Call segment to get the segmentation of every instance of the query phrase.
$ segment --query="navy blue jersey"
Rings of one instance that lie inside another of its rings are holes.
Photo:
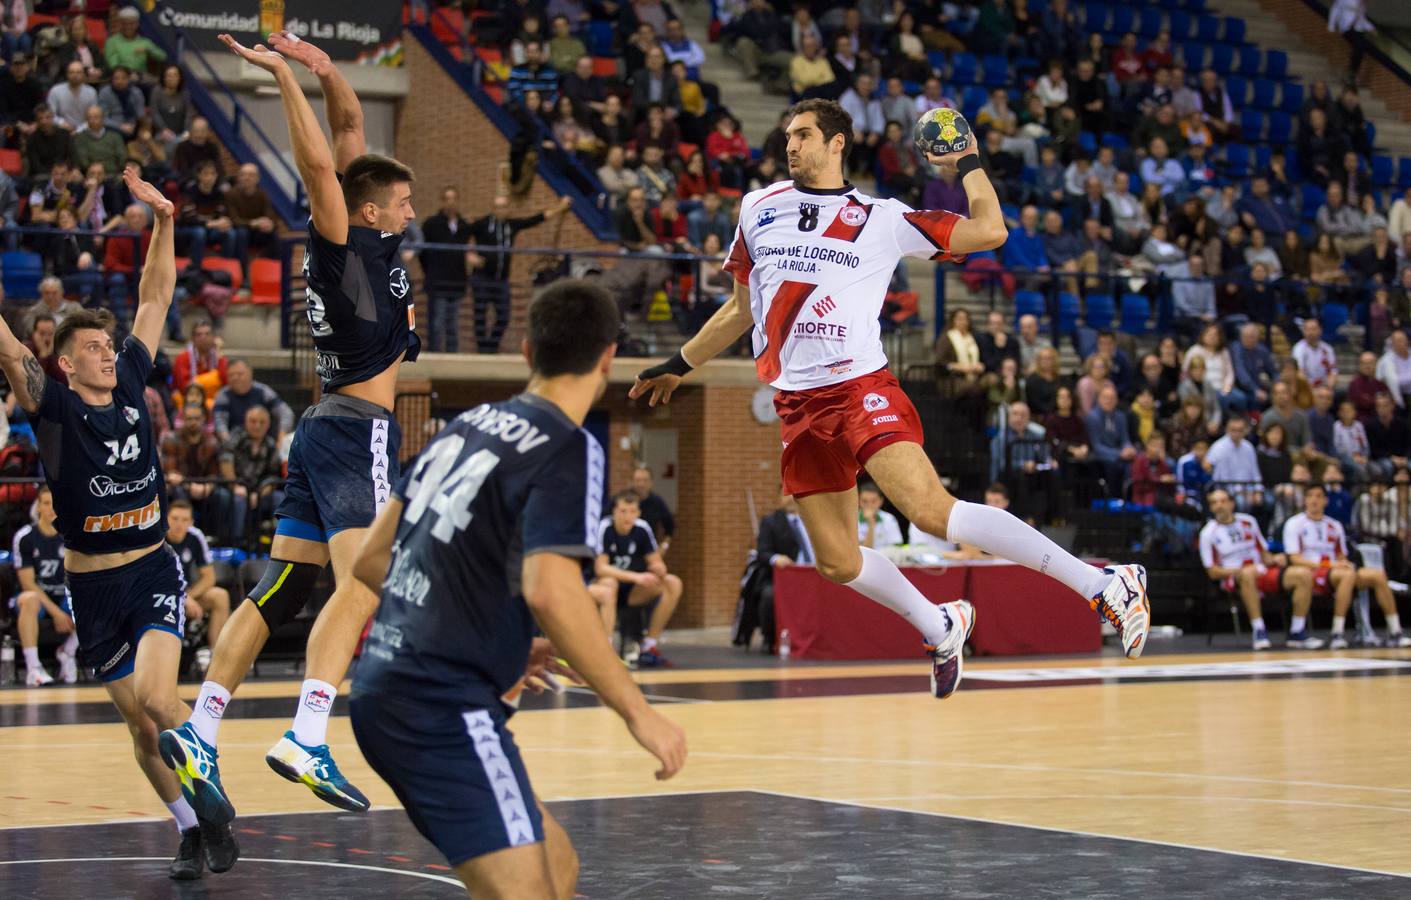
[[[416,360],[421,343],[413,328],[413,299],[408,277],[398,252],[404,236],[350,224],[346,244],[334,244],[318,233],[310,219],[304,263],[307,291],[307,312],[317,353],[317,370],[325,391],[369,380],[393,365],[404,352],[407,363]]]
[[[44,535],[37,526],[27,525],[15,532],[13,543],[12,563],[16,569],[32,568],[37,586],[57,604],[64,605],[66,596],[65,575],[63,563],[65,548],[62,534]]]
[[[166,492],[161,463],[143,391],[152,366],[151,356],[143,343],[130,335],[115,358],[116,382],[109,406],[89,406],[68,386],[52,381],[47,383],[34,421],[40,454],[56,511],[55,525],[70,550],[91,554],[116,553],[148,547],[162,540],[165,529]]]
[[[393,492],[404,504],[378,611],[357,674],[357,689],[467,707],[492,708],[524,673],[535,623],[519,589],[522,556],[545,551],[585,560],[594,558],[604,479],[604,453],[597,441],[546,400],[527,393],[499,403],[484,404],[459,416],[434,438]]]
[[[650,525],[643,519],[638,518],[625,535],[616,530],[611,515],[602,519],[598,531],[597,552],[608,556],[610,565],[623,570],[633,572],[647,572],[647,555],[657,551],[658,546]]]
[[[189,587],[197,582],[202,568],[212,565],[212,558],[207,540],[201,529],[192,526],[181,542],[174,542],[168,537],[167,541],[176,555],[182,567],[187,586]]]

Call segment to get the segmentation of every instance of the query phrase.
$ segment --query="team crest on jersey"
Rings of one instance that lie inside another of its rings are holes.
[[[139,411],[135,408],[126,405],[123,409],[124,416],[129,425],[136,425],[140,418]]]
[[[393,295],[398,299],[403,299],[407,294],[409,290],[409,283],[406,272],[404,268],[399,267],[391,270],[390,289]]]
[[[864,397],[862,402],[865,410],[869,412],[874,412],[888,408],[889,402],[886,398],[876,393],[869,393]]]
[[[850,205],[845,207],[841,210],[839,215],[842,222],[849,226],[856,227],[861,225],[866,222],[868,215],[867,208],[860,206],[854,206]]]
[[[756,223],[756,227],[762,227],[772,223],[775,217],[776,210],[773,208],[767,208],[759,212]]]

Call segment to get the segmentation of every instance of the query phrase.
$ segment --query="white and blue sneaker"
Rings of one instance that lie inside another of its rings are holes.
[[[332,758],[327,744],[311,747],[300,744],[291,729],[270,749],[265,758],[271,769],[289,781],[305,784],[322,800],[341,809],[354,812],[363,812],[369,809],[370,803],[364,794],[351,784],[341,773]]]
[[[175,772],[180,782],[183,794],[200,820],[218,825],[226,824],[234,818],[235,812],[221,784],[217,761],[218,755],[216,748],[206,743],[189,722],[177,728],[161,732],[158,739],[159,751],[164,763]]]
[[[1403,632],[1389,633],[1386,640],[1385,646],[1397,648],[1406,648],[1411,647],[1411,638]]]
[[[1348,649],[1349,643],[1344,632],[1333,632],[1330,636],[1330,640],[1328,645],[1330,650],[1341,650]]]
[[[963,675],[963,647],[973,631],[976,618],[973,605],[963,599],[940,605],[939,609],[949,622],[950,627],[944,640],[939,644],[924,644],[926,651],[932,658],[931,693],[938,699],[945,699],[957,690]]]
[[[1321,649],[1324,645],[1324,641],[1310,635],[1306,627],[1298,632],[1290,632],[1285,645],[1291,649],[1314,650]]]
[[[1146,571],[1143,566],[1133,564],[1105,568],[1104,571],[1114,576],[1103,590],[1089,600],[1091,608],[1098,612],[1121,636],[1124,652],[1128,658],[1134,659],[1140,656],[1145,646],[1151,623],[1151,612],[1146,583]]]
[[[1252,646],[1255,651],[1271,650],[1272,644],[1268,636],[1267,629],[1262,627],[1254,629]]]

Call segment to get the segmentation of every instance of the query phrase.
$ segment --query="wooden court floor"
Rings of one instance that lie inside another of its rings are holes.
[[[924,664],[911,662],[788,668],[685,670],[638,674],[645,689],[689,733],[690,757],[684,773],[670,783],[655,782],[652,763],[611,713],[579,693],[568,697],[580,706],[524,710],[511,722],[538,793],[546,801],[743,791],[1136,840],[1411,877],[1411,652],[1407,651],[1357,651],[1336,653],[1232,653],[1158,656],[1131,663],[1111,658],[969,663],[962,692],[941,703],[926,696]],[[0,691],[0,827],[12,829],[161,819],[166,815],[133,763],[126,729],[105,714],[100,687]],[[262,754],[287,726],[297,681],[246,684],[220,732],[223,779],[241,816],[329,810],[327,806],[267,770]],[[390,791],[360,758],[345,714],[334,718],[328,736],[343,770],[380,807],[396,806]],[[86,855],[103,856],[103,846],[88,846]]]

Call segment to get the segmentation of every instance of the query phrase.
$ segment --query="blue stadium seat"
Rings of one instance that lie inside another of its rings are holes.
[[[11,298],[24,299],[37,298],[39,295],[38,286],[44,275],[43,259],[39,254],[27,251],[7,251],[0,255],[0,273],[3,273],[3,285],[6,295]]]
[[[974,54],[966,52],[958,52],[953,55],[950,76],[950,80],[961,85],[968,85],[973,84],[977,81],[978,69],[978,59]]]
[[[1182,43],[1182,58],[1188,72],[1196,72],[1203,67],[1207,46],[1204,42],[1197,40],[1188,40]]]
[[[1106,30],[1115,34],[1123,35],[1134,30],[1136,22],[1136,11],[1132,6],[1124,4],[1115,7],[1112,11],[1111,20]]]
[[[1227,173],[1230,177],[1241,179],[1248,177],[1251,171],[1250,164],[1251,153],[1248,145],[1239,143],[1232,143],[1225,146],[1225,158]]]
[[[1324,303],[1320,312],[1320,318],[1324,333],[1330,343],[1336,344],[1340,341],[1338,330],[1350,320],[1349,308],[1341,304],[1331,303]]]
[[[1371,160],[1371,173],[1374,185],[1380,188],[1390,187],[1394,181],[1394,161],[1390,156],[1380,155],[1372,155]]]
[[[1284,81],[1281,87],[1279,106],[1283,111],[1293,114],[1298,114],[1301,110],[1305,96],[1303,85],[1294,82]]]
[[[1086,131],[1081,131],[1079,137],[1079,147],[1090,156],[1094,156],[1097,151],[1097,141],[1094,133]]]
[[[1239,112],[1239,121],[1243,139],[1250,142],[1258,142],[1263,139],[1266,115],[1257,109],[1245,108]]]
[[[1098,2],[1088,2],[1084,8],[1084,23],[1088,32],[1104,32],[1110,11],[1106,4]]]
[[[974,85],[966,87],[962,95],[962,113],[968,118],[972,120],[978,115],[978,110],[988,101],[988,94],[984,87]]]
[[[1325,201],[1326,197],[1325,191],[1316,184],[1304,182],[1301,186],[1301,208],[1304,215],[1311,218]]]
[[[1248,97],[1249,83],[1244,77],[1232,75],[1226,79],[1225,86],[1233,106],[1239,108],[1244,106]]]
[[[1283,79],[1287,76],[1288,62],[1288,53],[1280,50],[1268,50],[1265,54],[1264,76],[1277,80]]]
[[[1062,334],[1072,334],[1076,332],[1080,313],[1080,302],[1078,297],[1071,293],[1063,292],[1058,295],[1057,322],[1058,331]]]
[[[1190,13],[1180,10],[1173,10],[1169,13],[1168,24],[1172,40],[1177,42],[1189,39],[1193,32],[1194,20]]]
[[[1233,70],[1234,56],[1234,49],[1228,44],[1215,44],[1210,46],[1210,58],[1207,65],[1222,76],[1228,75]]]
[[[1131,335],[1143,335],[1149,331],[1149,321],[1151,313],[1150,302],[1146,296],[1139,294],[1126,294],[1121,299],[1121,313],[1120,330]]]
[[[614,23],[610,21],[591,21],[589,25],[588,51],[594,56],[609,57],[617,56],[614,49]]]
[[[1045,303],[1043,295],[1036,291],[1017,291],[1015,295],[1015,303],[1016,319],[1025,315],[1033,315],[1042,319],[1045,313]]]
[[[1104,132],[1100,140],[1100,146],[1112,148],[1119,153],[1130,148],[1130,142],[1126,136],[1115,132]]]
[[[1088,326],[1102,330],[1110,327],[1116,312],[1114,298],[1107,294],[1091,294],[1086,297],[1084,321]]]
[[[1144,38],[1151,39],[1156,37],[1163,28],[1163,13],[1158,7],[1152,6],[1141,10],[1138,28],[1138,33]]]
[[[1266,144],[1262,146],[1258,146],[1253,149],[1254,157],[1254,165],[1257,171],[1263,172],[1268,170],[1272,155],[1272,148]]]
[[[916,96],[922,93],[923,89],[923,83],[914,81],[903,81],[903,90],[906,95],[910,97]],[[879,86],[879,90],[885,90],[883,86]]]
[[[1245,42],[1246,24],[1244,19],[1236,17],[1225,17],[1222,39],[1225,43],[1233,45],[1241,45]]]
[[[1257,46],[1249,45],[1243,45],[1238,48],[1238,71],[1247,76],[1251,77],[1259,74],[1262,62],[1262,55],[1260,50]]]
[[[1288,113],[1281,111],[1276,111],[1269,114],[1269,125],[1266,139],[1275,146],[1290,144],[1293,139],[1293,117]]]
[[[1367,145],[1374,148],[1376,147],[1376,138],[1377,132],[1375,123],[1369,120],[1365,122],[1366,136]]]
[[[1277,83],[1271,79],[1259,78],[1253,81],[1253,93],[1250,103],[1255,107],[1266,110],[1276,109],[1275,98]]]
[[[1221,21],[1216,16],[1203,14],[1197,17],[1197,25],[1196,38],[1207,44],[1213,44],[1219,40]]]
[[[1398,165],[1398,172],[1396,182],[1397,187],[1403,189],[1411,188],[1411,157],[1404,156],[1399,158]]]
[[[1011,80],[1008,59],[1002,55],[995,54],[985,56],[982,61],[983,81],[988,87],[996,87],[1008,85]]]
[[[928,61],[933,70],[938,73],[945,71],[947,64],[946,52],[939,50],[929,50],[927,54]]]

